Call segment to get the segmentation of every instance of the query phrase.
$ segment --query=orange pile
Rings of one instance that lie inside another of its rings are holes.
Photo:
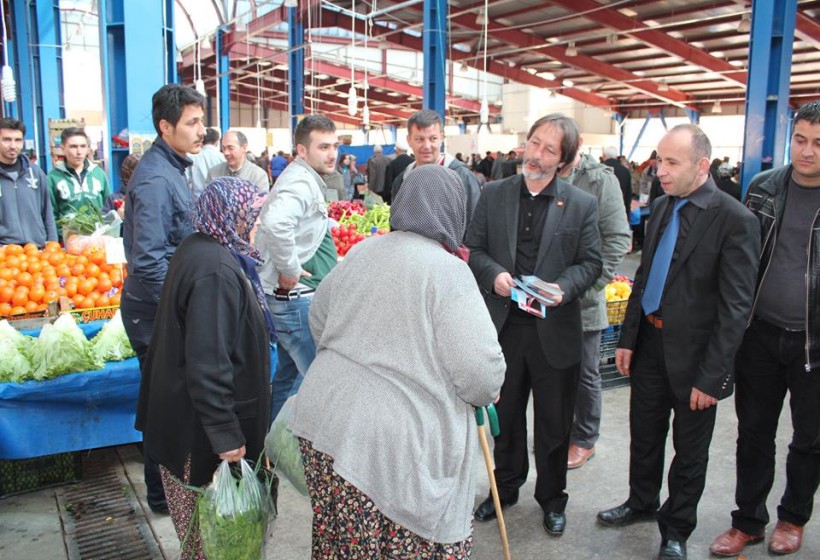
[[[32,243],[22,246],[13,244],[0,246],[0,316],[17,315],[44,311],[49,303],[65,296],[72,300],[76,308],[119,306],[120,296],[125,269],[120,265],[106,264],[104,250],[98,247],[89,247],[79,255],[67,254],[57,241],[49,241],[42,252]]]

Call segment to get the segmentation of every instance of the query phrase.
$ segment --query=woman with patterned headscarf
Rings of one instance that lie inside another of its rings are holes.
[[[196,232],[180,243],[170,263],[163,288],[140,391],[136,427],[145,433],[146,453],[159,464],[170,513],[180,540],[184,542],[183,558],[202,558],[201,545],[198,530],[187,536],[197,494],[186,486],[203,486],[209,482],[221,459],[235,462],[246,455],[254,460],[260,455],[269,422],[270,400],[270,361],[269,344],[275,334],[255,266],[260,258],[253,244],[256,223],[265,195],[248,182],[234,177],[220,177],[208,185],[196,202],[192,220]]]
[[[498,396],[506,367],[491,319],[466,261],[468,252],[462,245],[466,220],[466,192],[458,174],[441,166],[427,165],[411,170],[393,203],[390,222],[393,232],[361,242],[331,272],[316,291],[310,313],[310,326],[318,352],[295,399],[290,427],[299,438],[313,510],[313,559],[430,558],[469,558],[472,544],[473,475],[478,443],[472,407],[487,405]],[[365,304],[377,295],[378,305]]]

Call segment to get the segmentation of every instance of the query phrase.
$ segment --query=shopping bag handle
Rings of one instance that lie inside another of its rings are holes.
[[[500,433],[500,428],[496,409],[492,402],[484,407],[476,407],[475,410],[476,421],[478,426],[484,426],[484,409],[486,408],[490,426],[490,432],[493,437],[497,437]]]

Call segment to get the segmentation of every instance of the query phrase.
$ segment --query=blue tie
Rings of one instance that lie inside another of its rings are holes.
[[[677,199],[673,211],[666,228],[656,248],[646,284],[644,290],[642,300],[642,307],[645,315],[651,314],[659,309],[662,295],[674,252],[679,230],[679,211],[683,205],[687,203],[689,199]]]

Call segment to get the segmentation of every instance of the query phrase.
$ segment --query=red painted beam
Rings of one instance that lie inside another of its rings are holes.
[[[610,108],[614,103],[609,99],[575,88],[564,88],[561,82],[547,80],[530,74],[519,68],[512,68],[504,64],[492,61],[488,61],[487,69],[488,73],[507,78],[524,84],[547,89],[557,89],[563,95],[593,106]],[[374,36],[419,52],[423,52],[423,42],[421,38],[413,37],[407,34],[374,26],[373,31]],[[327,10],[323,10],[321,18],[323,25],[351,29],[351,22],[349,17]],[[474,68],[483,70],[483,62],[474,58],[474,54],[451,50],[451,57],[453,61],[463,61]],[[357,32],[365,33],[364,22],[357,20],[356,25]],[[472,16],[472,28],[478,30],[474,23],[475,16]],[[470,16],[457,16],[470,20]]]
[[[584,55],[566,56],[566,46],[551,46],[545,43],[541,37],[513,29],[508,29],[492,21],[488,26],[488,31],[492,37],[523,48],[544,54],[567,65],[582,69],[593,74],[625,85],[630,88],[669,103],[684,106],[692,101],[692,97],[681,91],[670,88],[666,91],[660,91],[658,83],[654,81],[642,78],[626,70],[600,61]],[[481,26],[475,23],[475,18],[465,15],[452,17],[451,21],[461,26],[478,32],[482,30]]]
[[[798,9],[796,24],[796,35],[802,39],[814,45],[816,48],[820,48],[820,22],[813,19]]]
[[[702,50],[695,48],[683,41],[671,37],[664,32],[652,29],[633,18],[628,17],[615,10],[607,8],[601,9],[602,5],[592,0],[552,0],[552,3],[561,5],[573,12],[582,12],[582,16],[605,26],[628,34],[633,37],[692,63],[709,71],[717,73],[727,80],[746,85],[747,79],[747,72],[739,70],[724,60],[717,58]]]

